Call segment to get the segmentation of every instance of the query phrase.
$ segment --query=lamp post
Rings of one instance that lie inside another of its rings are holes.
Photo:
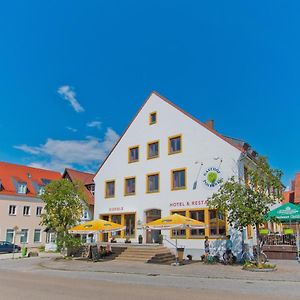
[[[18,226],[14,226],[13,229],[13,254],[12,259],[14,259],[15,251],[15,244],[16,236],[18,232],[18,228],[19,230]]]

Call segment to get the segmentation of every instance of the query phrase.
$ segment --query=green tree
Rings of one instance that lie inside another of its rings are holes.
[[[62,180],[53,181],[46,186],[43,194],[41,197],[45,204],[45,212],[42,216],[41,224],[55,231],[57,235],[57,243],[58,249],[63,250],[64,255],[66,247],[74,245],[77,241],[68,232],[69,229],[74,226],[80,221],[84,207],[85,199],[83,191],[83,185],[79,182],[73,183],[66,179],[60,179]]]
[[[238,181],[233,177],[221,184],[220,188],[208,201],[208,206],[217,210],[227,215],[228,222],[232,227],[241,231],[249,225],[255,226],[258,240],[257,251],[259,257],[260,255],[259,226],[265,222],[265,217],[269,211],[271,205],[275,203],[276,200],[281,200],[282,194],[282,187],[281,180],[282,172],[276,169],[272,169],[268,163],[266,157],[258,157],[252,164],[252,166],[248,170],[244,181]]]

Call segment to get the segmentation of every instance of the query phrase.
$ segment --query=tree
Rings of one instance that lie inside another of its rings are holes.
[[[252,167],[247,171],[244,182],[238,181],[232,176],[227,182],[222,183],[219,190],[208,200],[208,206],[217,210],[227,215],[228,222],[232,227],[241,231],[249,225],[255,226],[258,240],[257,253],[260,258],[259,228],[266,220],[265,218],[270,209],[270,206],[275,203],[276,200],[281,200],[282,194],[282,187],[281,180],[282,172],[276,169],[272,169],[269,165],[265,157],[258,157],[253,163]]]
[[[80,221],[84,207],[85,199],[83,191],[83,185],[79,182],[73,183],[66,179],[60,179],[62,180],[53,181],[46,186],[43,194],[41,197],[45,204],[45,212],[42,216],[41,224],[55,231],[57,235],[57,243],[58,249],[62,249],[65,255],[65,248],[74,244],[75,240],[68,232],[69,229],[74,226]]]

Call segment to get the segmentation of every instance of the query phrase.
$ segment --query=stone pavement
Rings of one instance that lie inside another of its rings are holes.
[[[46,269],[81,272],[96,272],[122,274],[129,274],[154,276],[161,275],[187,277],[225,279],[248,280],[277,281],[300,282],[300,264],[296,261],[290,261],[276,260],[269,262],[277,265],[277,271],[265,273],[244,271],[240,265],[230,266],[226,266],[221,264],[207,265],[200,262],[196,262],[181,266],[176,266],[149,264],[146,263],[126,261],[110,261],[96,262],[75,260],[51,259],[43,259],[37,264],[41,267]]]

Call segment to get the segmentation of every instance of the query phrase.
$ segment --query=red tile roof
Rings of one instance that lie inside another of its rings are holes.
[[[53,180],[57,180],[61,179],[61,174],[58,172],[36,168],[4,162],[0,162],[0,178],[1,186],[0,195],[16,195],[20,196],[20,195],[28,197],[36,197],[38,192],[34,187],[34,183],[40,185],[44,185],[42,179]],[[16,188],[14,182],[27,183],[27,194],[21,194],[17,193]]]
[[[64,174],[63,173],[63,178],[69,177],[69,178],[72,182],[76,180],[80,181],[81,182],[86,186],[89,185],[94,184],[93,177],[94,179],[94,174],[80,171],[74,170],[75,169],[66,168]],[[88,204],[93,205],[94,205],[94,197],[91,193],[87,188],[84,189],[84,193],[86,197]]]

